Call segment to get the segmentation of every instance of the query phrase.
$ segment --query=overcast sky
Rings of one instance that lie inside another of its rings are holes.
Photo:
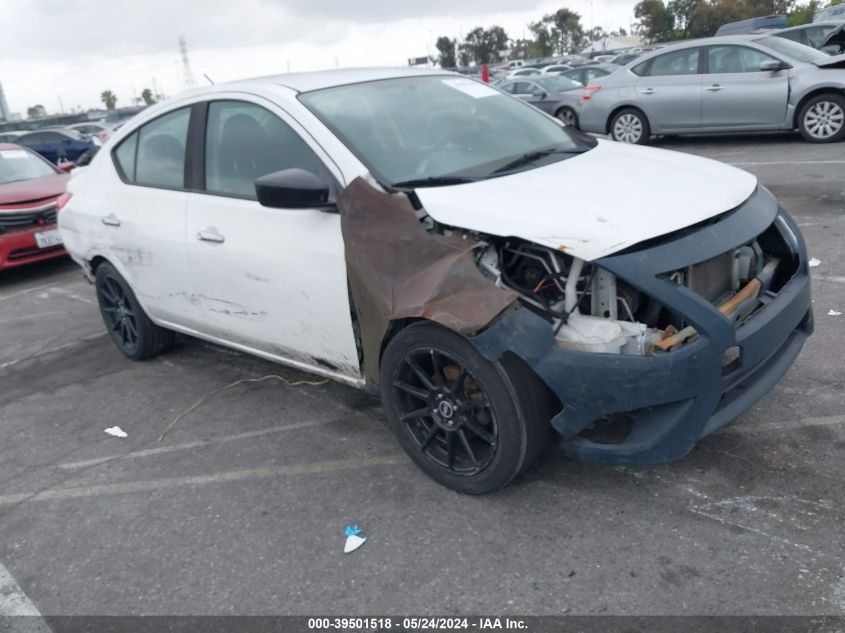
[[[55,0],[0,0],[0,77],[11,111],[25,114],[26,108],[40,102],[50,113],[59,111],[60,97],[65,109],[99,107],[99,93],[108,88],[118,96],[118,106],[131,105],[133,97],[154,83],[169,96],[182,90],[184,81],[178,47],[178,35],[186,36],[194,76],[204,83],[203,72],[216,82],[268,74],[365,65],[405,65],[408,58],[434,53],[434,42],[439,35],[459,37],[476,26],[502,25],[511,37],[523,37],[527,23],[564,6],[580,13],[584,27],[601,26],[608,30],[630,26],[636,0],[570,0],[564,3],[541,0]]]

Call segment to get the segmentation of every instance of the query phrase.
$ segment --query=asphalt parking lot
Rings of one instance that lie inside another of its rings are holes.
[[[655,467],[606,467],[574,463],[552,448],[539,465],[500,493],[478,498],[458,495],[428,480],[399,450],[377,402],[340,384],[287,386],[275,381],[241,385],[208,398],[160,443],[157,438],[172,420],[204,395],[238,379],[278,374],[292,381],[310,378],[305,374],[189,339],[164,357],[138,364],[124,358],[104,333],[93,290],[71,262],[61,261],[1,274],[0,287],[0,605],[49,614],[486,614],[845,614],[845,316],[828,316],[829,309],[845,312],[845,263],[840,255],[845,234],[845,143],[812,147],[793,135],[712,139],[666,139],[660,146],[723,160],[755,173],[796,217],[819,267],[813,268],[816,329],[794,368],[775,390],[736,423],[705,440],[683,461]],[[357,522],[370,541],[352,555],[343,555],[343,527]],[[129,433],[126,439],[111,438],[102,431],[117,424]]]

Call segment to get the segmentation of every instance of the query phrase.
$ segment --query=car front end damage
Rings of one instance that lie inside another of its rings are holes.
[[[568,455],[579,460],[612,463],[658,463],[684,457],[699,439],[730,422],[759,400],[789,370],[813,327],[806,249],[796,224],[763,186],[732,210],[590,261],[522,238],[501,236],[442,224],[429,215],[414,192],[387,193],[375,184],[358,178],[338,197],[351,291],[366,383],[371,392],[378,388],[380,355],[392,333],[415,320],[429,320],[463,335],[486,360],[514,368],[513,355],[521,359],[556,397],[558,405],[551,421]]]
[[[759,187],[751,198],[733,210],[699,224],[589,263],[552,251],[525,244],[497,243],[495,261],[484,252],[478,257],[479,267],[499,284],[517,291],[522,298],[469,340],[491,362],[513,353],[524,360],[560,400],[561,409],[551,421],[568,455],[579,460],[612,463],[655,463],[681,458],[703,437],[730,422],[758,401],[788,371],[813,328],[806,250],[797,226],[766,189]]]

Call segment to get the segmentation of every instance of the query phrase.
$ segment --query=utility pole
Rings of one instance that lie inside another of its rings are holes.
[[[182,61],[184,84],[186,89],[191,89],[197,86],[190,64],[186,41],[183,35],[179,35],[179,47]]]
[[[64,114],[64,108],[62,100],[61,95],[57,95],[58,97],[59,104],[60,108],[60,114]]]

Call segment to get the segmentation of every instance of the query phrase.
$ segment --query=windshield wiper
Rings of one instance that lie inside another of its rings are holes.
[[[392,184],[392,187],[397,188],[434,186],[462,184],[476,181],[472,178],[453,176],[434,176],[397,182]]]
[[[540,150],[526,153],[517,158],[494,170],[490,175],[497,175],[537,161],[542,158],[554,154],[578,154],[583,153],[587,149],[569,149],[549,148],[551,149]]]

